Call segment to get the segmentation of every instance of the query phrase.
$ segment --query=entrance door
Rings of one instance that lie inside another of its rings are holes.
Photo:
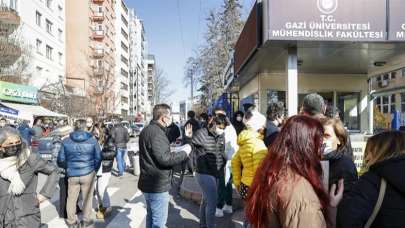
[[[360,99],[360,93],[356,92],[351,92],[353,93],[337,93],[337,97],[338,101],[337,103],[337,107],[341,113],[340,117],[342,118],[342,121],[346,127],[350,130],[360,130],[360,114],[358,106]]]

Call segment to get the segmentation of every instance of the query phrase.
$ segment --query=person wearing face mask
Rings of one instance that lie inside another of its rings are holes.
[[[234,127],[236,131],[237,135],[239,135],[242,131],[246,129],[246,127],[244,123],[243,124],[244,113],[241,111],[236,111],[232,120],[232,124]]]
[[[140,175],[138,183],[138,187],[142,192],[145,198],[147,211],[146,222],[146,228],[161,228],[165,227],[168,215],[169,199],[170,201],[169,192],[171,185],[171,176],[173,167],[180,164],[183,161],[187,159],[192,149],[190,144],[184,145],[181,150],[175,152],[171,152],[170,147],[170,143],[166,134],[167,129],[172,123],[171,109],[169,105],[165,104],[158,104],[153,109],[153,119],[148,126],[143,129],[139,137],[139,149]],[[191,126],[187,125],[185,131],[186,136],[190,138],[193,136]]]
[[[334,184],[338,183],[339,179],[344,179],[344,193],[348,193],[352,188],[358,179],[358,175],[356,167],[354,163],[350,157],[346,155],[347,144],[347,138],[346,131],[341,121],[337,119],[333,118],[321,118],[320,121],[324,128],[324,141],[323,146],[324,148],[323,153],[322,160],[329,162],[329,188]]]
[[[232,160],[232,168],[233,182],[240,195],[243,200],[246,200],[248,193],[250,187],[252,183],[258,167],[261,162],[267,154],[267,148],[263,141],[263,130],[266,124],[266,119],[261,113],[248,111],[245,116],[245,122],[247,129],[241,132],[238,137],[238,141],[239,149],[235,155]],[[246,221],[244,227],[247,227],[247,223]]]
[[[200,208],[200,227],[205,227],[210,228],[215,227],[215,216],[218,197],[218,178],[223,178],[226,161],[225,148],[225,140],[224,135],[228,122],[226,116],[221,114],[216,114],[208,127],[198,130],[193,137],[192,141],[193,145],[193,153],[196,170],[196,179],[202,190],[202,202]]]
[[[52,197],[56,191],[56,187],[59,177],[59,170],[52,164],[42,159],[37,153],[33,153],[22,139],[18,131],[9,127],[0,129],[0,227],[9,228],[39,228],[41,225],[41,214],[39,204]],[[37,193],[38,175],[40,173],[48,176],[46,181],[39,193]]]
[[[6,127],[7,123],[7,120],[6,119],[2,117],[0,120],[0,128],[2,128]]]
[[[278,134],[280,130],[280,128],[284,120],[285,116],[285,112],[284,103],[282,102],[274,102],[269,104],[266,114],[267,114],[267,118],[266,131],[264,141],[266,147],[269,147],[275,139]]]

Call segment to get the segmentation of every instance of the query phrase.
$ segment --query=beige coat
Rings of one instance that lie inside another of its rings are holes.
[[[274,200],[275,210],[269,214],[269,219],[270,223],[263,227],[274,228],[325,228],[327,227],[325,219],[321,210],[321,204],[314,190],[309,182],[304,178],[296,174],[291,174],[277,185],[285,187],[276,187],[277,191],[272,191],[270,194],[270,200]],[[278,197],[276,193],[276,192],[278,192]]]

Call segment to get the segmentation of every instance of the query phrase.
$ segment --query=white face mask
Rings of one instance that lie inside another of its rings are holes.
[[[87,122],[86,125],[88,128],[92,127],[92,123],[91,122]]]
[[[240,122],[244,119],[240,116],[237,116],[236,119],[239,123]]]
[[[216,128],[215,132],[216,132],[217,135],[223,135],[225,131],[224,129]]]
[[[326,140],[324,140],[324,149],[323,154],[325,155],[330,153],[334,151],[335,149],[333,148],[333,144],[332,140],[328,139]]]

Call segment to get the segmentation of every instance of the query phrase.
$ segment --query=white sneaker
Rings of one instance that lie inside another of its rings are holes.
[[[216,208],[215,216],[218,217],[224,217],[224,214],[222,209],[220,209]]]
[[[233,212],[232,206],[228,205],[225,204],[225,205],[222,210],[224,210],[222,211],[228,214],[232,214]]]

